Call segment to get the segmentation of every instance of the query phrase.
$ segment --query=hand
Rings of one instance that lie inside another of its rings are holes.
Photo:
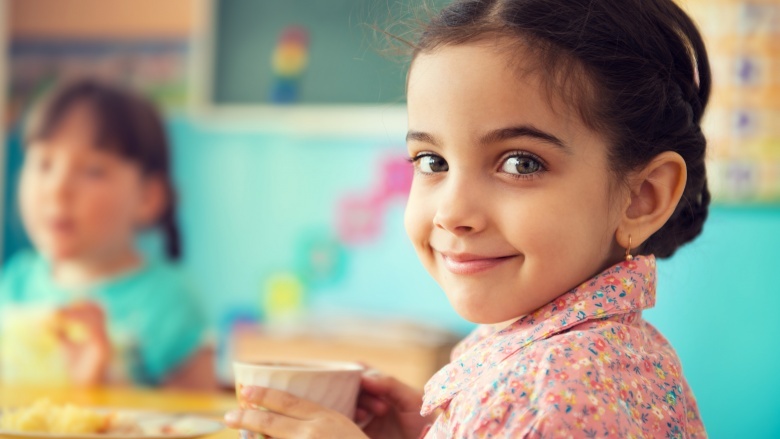
[[[92,386],[104,383],[111,354],[111,345],[107,333],[104,311],[97,304],[90,302],[82,302],[59,310],[56,317],[55,331],[65,352],[68,370],[72,380],[78,385]]]
[[[312,438],[323,439],[366,439],[367,437],[355,423],[340,413],[324,408],[312,402],[297,397],[286,392],[267,388],[249,386],[241,388],[241,400],[251,407],[262,407],[267,410],[255,409],[241,409],[230,412],[225,415],[225,422],[230,428],[249,430],[278,439],[308,439]]]
[[[359,398],[356,420],[360,423],[370,420],[363,430],[371,439],[418,439],[426,426],[434,422],[435,416],[425,418],[420,415],[423,396],[421,392],[400,382],[394,378],[382,375],[375,371],[368,371],[363,378],[361,394]]]

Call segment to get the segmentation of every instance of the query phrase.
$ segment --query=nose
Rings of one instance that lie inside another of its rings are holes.
[[[441,187],[441,191],[437,200],[437,207],[433,221],[435,227],[445,230],[455,235],[460,236],[477,233],[486,228],[487,220],[482,202],[485,195],[478,184],[459,175],[451,169],[446,180]]]

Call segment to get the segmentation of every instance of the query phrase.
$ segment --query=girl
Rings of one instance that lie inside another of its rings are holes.
[[[37,251],[17,254],[4,270],[0,284],[0,304],[4,310],[39,304],[54,305],[60,309],[46,324],[63,347],[69,380],[84,385],[129,381],[139,384],[198,388],[214,386],[210,352],[202,347],[205,322],[189,284],[173,264],[144,259],[136,248],[135,235],[142,228],[157,227],[164,233],[168,257],[173,261],[179,259],[181,251],[175,216],[174,188],[171,180],[169,148],[161,119],[151,103],[127,91],[92,80],[80,80],[58,89],[33,113],[25,134],[26,148],[19,193],[23,223]],[[13,367],[5,349],[4,372]]]
[[[366,377],[360,405],[362,418],[371,413],[374,420],[362,431],[348,419],[281,392],[260,388],[246,389],[247,397],[271,411],[237,411],[225,416],[230,425],[280,438],[383,438],[658,437],[706,437],[695,400],[673,348],[641,315],[655,303],[656,257],[667,258],[701,232],[710,199],[704,170],[705,139],[699,126],[710,92],[710,70],[703,42],[692,20],[671,0],[459,0],[444,9],[425,26],[416,45],[408,79],[408,150],[416,172],[406,212],[406,230],[424,266],[443,288],[454,308],[464,317],[482,325],[453,351],[452,362],[429,380],[423,398],[389,378]]]

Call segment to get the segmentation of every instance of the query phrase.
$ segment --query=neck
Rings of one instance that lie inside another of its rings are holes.
[[[115,251],[103,252],[98,255],[91,255],[52,261],[52,274],[56,282],[63,287],[78,288],[88,286],[103,280],[123,274],[138,268],[143,263],[140,254],[131,246]]]
[[[524,316],[519,316],[521,317],[514,318],[506,321],[493,324],[491,324],[495,332],[501,331],[501,330],[505,329],[523,317]]]

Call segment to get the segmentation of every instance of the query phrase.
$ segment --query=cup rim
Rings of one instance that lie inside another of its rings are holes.
[[[367,370],[364,366],[357,362],[337,361],[329,361],[281,360],[277,360],[271,359],[263,360],[259,359],[254,361],[240,360],[233,361],[233,365],[234,369],[238,368],[253,369],[263,369],[279,371],[327,373],[357,372]],[[301,363],[300,366],[275,365],[273,364],[257,364],[262,362],[275,363]]]

